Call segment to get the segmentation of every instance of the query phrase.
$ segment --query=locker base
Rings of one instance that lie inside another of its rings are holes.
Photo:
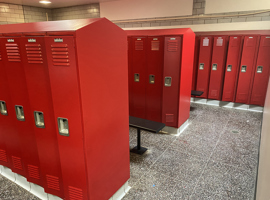
[[[144,154],[147,150],[147,148],[141,147],[140,146],[139,150],[137,146],[135,147],[131,150],[130,151],[130,152],[135,153],[140,155]]]
[[[188,126],[189,124],[189,120],[187,120],[178,128],[166,126],[162,129],[162,132],[165,133],[171,134],[175,136],[179,136]]]

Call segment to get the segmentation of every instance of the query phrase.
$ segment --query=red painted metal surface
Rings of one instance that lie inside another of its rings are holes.
[[[147,56],[146,65],[146,81],[145,79],[146,85],[146,119],[154,121],[161,122],[162,120],[162,96],[163,74],[163,66],[164,44],[164,38],[160,36],[149,36],[148,38],[147,36],[146,52]]]
[[[43,185],[45,192],[64,198],[61,167],[60,165],[57,138],[56,125],[54,121],[54,116],[50,84],[47,62],[46,52],[44,40],[44,37],[26,36],[21,39],[22,59],[24,60],[24,68],[30,103],[31,111],[31,116],[36,111],[43,113],[45,122],[44,126],[35,126],[34,119],[31,124],[34,128],[37,143],[41,169],[41,177],[44,181]]]
[[[198,63],[199,52],[200,46],[200,38],[201,37],[197,36],[195,38],[195,43],[194,56],[193,69],[192,84],[192,90],[196,90],[197,77],[198,67],[197,69]]]
[[[208,93],[210,74],[211,66],[212,49],[212,45],[213,37],[211,36],[202,36],[200,40],[200,49],[198,62],[198,66],[197,80],[196,89],[197,91],[201,91],[205,92],[199,97],[201,98],[206,98],[208,97]]]
[[[21,52],[23,51],[20,45],[20,37],[11,37],[2,38],[1,41],[2,46],[1,50],[5,68],[8,82],[11,99],[11,103],[12,107],[9,112],[15,112],[15,106],[22,106],[23,108],[24,117],[17,119],[12,113],[13,119],[13,126],[17,126],[17,134],[13,133],[9,141],[7,138],[7,142],[11,143],[15,142],[16,146],[15,148],[14,143],[12,149],[14,150],[11,154],[13,166],[12,170],[17,173],[24,175],[27,179],[29,181],[37,184],[43,186],[43,181],[40,175],[40,165],[37,150],[36,140],[33,128],[33,113],[31,113],[25,77],[24,72]],[[33,169],[36,173],[34,176],[32,173]],[[10,129],[14,129],[11,126]],[[20,143],[16,142],[20,141]]]
[[[134,108],[132,102],[133,93],[132,88],[133,86],[134,76],[132,68],[132,46],[131,48],[132,42],[132,38],[130,37],[128,37],[128,47],[127,45],[128,53],[128,76],[129,92],[129,114],[130,116],[134,116]]]
[[[259,41],[259,36],[245,36],[244,39],[243,49],[242,54],[240,67],[239,71],[239,75],[235,102],[240,103],[248,104],[251,93],[252,86],[255,68],[257,54]]]
[[[270,54],[269,56],[270,48],[270,35],[266,36],[261,36],[259,49],[258,54],[256,67],[254,73],[255,73],[251,97],[250,102],[250,104],[255,105],[264,106],[267,89],[269,79],[270,67]]]
[[[230,36],[229,41],[227,57],[225,74],[224,81],[223,90],[222,101],[226,101],[233,102],[235,99],[235,95],[238,78],[239,71],[239,67],[242,49],[243,41],[243,37],[241,36]]]
[[[208,94],[208,99],[221,100],[222,94],[224,76],[227,48],[228,37],[226,36],[215,36],[214,39],[213,47],[212,58],[210,73],[209,89]]]
[[[132,60],[131,62],[133,78],[132,79],[132,87],[131,91],[132,95],[132,99],[131,102],[133,110],[133,115],[131,116],[142,118],[146,118],[146,81],[147,77],[146,70],[146,48],[147,38],[145,37],[132,37],[131,40],[131,44],[129,48],[131,48],[132,56]]]

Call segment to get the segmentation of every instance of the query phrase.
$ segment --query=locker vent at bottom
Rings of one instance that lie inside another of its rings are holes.
[[[70,186],[69,187],[69,196],[70,198],[68,199],[73,200],[83,200],[83,193],[81,189]]]
[[[36,179],[40,179],[39,168],[37,166],[29,165],[28,164],[28,169],[29,177]]]
[[[2,161],[7,162],[7,158],[6,151],[4,150],[0,150],[0,161]]]
[[[166,114],[166,122],[174,122],[174,114]]]
[[[53,189],[59,191],[60,191],[59,178],[54,176],[48,175],[46,175],[47,180],[47,184],[48,188]]]
[[[13,156],[12,155],[12,160],[14,168],[22,170],[23,169],[22,166],[21,158]]]

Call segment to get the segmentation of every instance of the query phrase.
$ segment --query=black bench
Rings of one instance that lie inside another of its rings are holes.
[[[201,91],[198,91],[192,90],[191,93],[191,95],[196,96],[200,96],[205,92]]]
[[[149,131],[150,132],[157,133],[162,130],[165,126],[165,124],[163,123],[152,121],[140,118],[129,116],[129,126],[137,129],[137,146],[130,150],[131,152],[142,155],[146,150],[147,152],[147,148],[143,147],[141,147],[141,130]]]

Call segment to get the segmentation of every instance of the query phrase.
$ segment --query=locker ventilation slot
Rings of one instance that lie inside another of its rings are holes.
[[[40,179],[39,168],[37,166],[29,165],[28,164],[28,169],[29,175],[30,177],[36,179]]]
[[[9,63],[10,62],[21,62],[20,51],[19,53],[19,48],[18,44],[6,44],[6,49]]]
[[[22,170],[23,169],[22,166],[21,158],[16,157],[12,156],[12,159],[14,168]]]
[[[166,114],[166,122],[174,122],[174,114]]]
[[[154,51],[158,51],[159,49],[159,43],[161,42],[157,41],[151,41],[151,50]]]
[[[26,47],[26,51],[27,55],[28,63],[33,64],[42,64],[43,62],[41,47],[41,45],[39,44],[26,44],[25,47]]]
[[[69,59],[68,48],[67,44],[53,44],[55,45],[51,45],[52,56],[53,60],[53,65],[58,66],[69,66],[70,64]]]
[[[46,175],[47,180],[47,184],[48,188],[60,191],[59,180],[59,178],[54,176],[48,175]]]
[[[135,50],[143,50],[143,41],[135,41]]]
[[[178,45],[177,41],[168,41],[167,50],[170,52],[174,52],[178,50]]]
[[[82,190],[74,187],[69,186],[69,196],[70,198],[68,199],[73,200],[83,200],[83,194]]]
[[[7,158],[6,151],[4,150],[0,150],[0,161],[2,161],[7,162]]]
[[[0,53],[0,62],[2,60],[1,51]]]

